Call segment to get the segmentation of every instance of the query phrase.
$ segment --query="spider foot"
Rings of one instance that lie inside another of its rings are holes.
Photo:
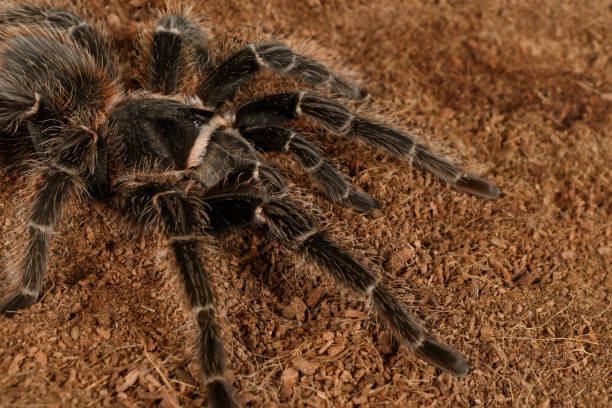
[[[461,378],[468,374],[470,366],[465,357],[456,351],[445,345],[441,344],[427,336],[414,352],[420,358],[430,363],[441,370]]]
[[[467,174],[465,174],[455,182],[455,186],[459,189],[483,198],[490,199],[494,199],[498,197],[501,193],[499,187],[486,180],[485,179]]]
[[[30,295],[22,293],[18,293],[8,297],[7,300],[0,304],[0,313],[5,315],[11,317],[18,313],[18,310],[25,309],[29,307],[37,301],[37,297]]]
[[[240,404],[238,402],[234,391],[230,385],[223,378],[209,382],[207,385],[208,397],[210,402],[210,406],[214,408],[240,408]]]
[[[380,209],[379,204],[369,195],[363,192],[356,191],[351,189],[348,193],[347,198],[342,201],[342,204],[352,208],[355,211],[359,213],[366,213],[373,209]]]

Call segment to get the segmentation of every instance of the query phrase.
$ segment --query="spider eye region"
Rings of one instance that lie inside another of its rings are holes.
[[[210,121],[213,116],[213,113],[207,110],[194,108],[190,112],[192,116],[192,123],[194,127],[199,127],[206,123]]]
[[[203,149],[201,141],[201,133],[213,116],[212,112],[196,108],[171,100],[146,98],[128,100],[120,104],[111,112],[110,117],[115,129],[122,134],[122,138],[125,142],[125,156],[129,164],[136,165],[143,161],[154,162],[168,168],[179,169],[189,168],[189,159],[195,146],[200,139],[199,151]]]

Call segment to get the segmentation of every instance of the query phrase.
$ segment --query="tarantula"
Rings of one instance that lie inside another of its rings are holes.
[[[204,235],[216,236],[228,230],[257,225],[266,227],[278,241],[319,267],[340,284],[369,299],[375,312],[396,337],[420,358],[459,378],[470,370],[466,357],[435,340],[377,278],[318,228],[312,217],[290,196],[279,173],[262,161],[256,151],[291,153],[305,172],[313,177],[329,200],[365,212],[378,206],[370,196],[355,189],[305,136],[282,124],[303,117],[333,133],[359,139],[421,168],[459,189],[486,198],[496,198],[501,191],[492,183],[464,172],[414,139],[410,134],[349,110],[336,100],[362,98],[366,92],[313,59],[299,54],[279,42],[249,44],[217,64],[211,62],[206,31],[183,13],[164,14],[144,39],[146,64],[143,90],[128,93],[119,82],[117,64],[107,40],[96,27],[67,9],[45,5],[2,3],[0,14],[0,161],[7,165],[27,166],[27,179],[32,190],[26,246],[16,263],[20,286],[0,303],[0,312],[9,316],[37,301],[42,288],[47,262],[50,236],[69,201],[97,200],[110,206],[138,230],[158,233],[164,238],[176,272],[182,279],[187,303],[197,324],[198,358],[211,407],[238,407],[238,397],[224,377],[224,352],[215,315],[214,295],[198,248]],[[268,95],[232,110],[226,106],[242,85],[265,67],[337,96],[334,100],[311,91],[298,91]]]

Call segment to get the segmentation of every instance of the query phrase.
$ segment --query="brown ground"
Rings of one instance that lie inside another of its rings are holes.
[[[439,374],[402,347],[398,348],[367,314],[364,303],[340,291],[324,276],[296,273],[293,260],[264,238],[250,233],[231,235],[220,244],[230,256],[213,271],[225,339],[230,356],[231,377],[247,406],[373,406],[609,406],[612,384],[611,330],[612,184],[612,3],[608,0],[545,0],[532,9],[519,0],[446,2],[386,0],[379,6],[370,1],[289,0],[265,3],[253,0],[201,2],[218,38],[226,33],[237,38],[259,32],[283,36],[309,37],[326,46],[361,75],[361,81],[398,121],[418,127],[446,142],[502,188],[504,197],[488,202],[458,192],[427,175],[359,144],[323,135],[317,136],[357,185],[378,199],[383,208],[365,217],[316,197],[316,202],[360,249],[368,248],[374,263],[382,265],[388,280],[429,330],[471,358],[472,372],[462,380]],[[42,301],[14,319],[0,319],[0,407],[200,406],[205,400],[190,349],[191,330],[158,255],[155,240],[130,242],[107,210],[90,207],[79,211],[63,223],[52,244],[52,261]],[[127,41],[148,12],[140,1],[89,1],[89,10],[106,19],[124,53],[134,54]],[[24,233],[23,221],[14,215],[22,204],[14,195],[21,183],[14,174],[4,174],[0,194],[1,268]],[[297,186],[312,187],[293,164],[285,164]],[[219,254],[209,264],[219,264]]]

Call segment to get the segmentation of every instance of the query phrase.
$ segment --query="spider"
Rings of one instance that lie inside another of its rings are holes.
[[[354,188],[305,136],[285,124],[295,119],[305,118],[336,135],[355,138],[415,165],[463,191],[485,198],[496,198],[501,192],[494,184],[466,172],[442,158],[406,132],[346,109],[341,100],[364,98],[365,91],[312,58],[297,53],[280,42],[249,43],[218,64],[212,60],[207,32],[188,12],[166,13],[143,38],[145,65],[141,91],[126,91],[119,80],[119,71],[108,41],[99,29],[69,9],[37,4],[3,4],[0,20],[0,164],[27,170],[25,174],[32,191],[27,229],[27,245],[16,261],[15,288],[0,303],[0,311],[8,317],[38,301],[47,267],[49,240],[69,202],[97,201],[111,207],[137,231],[159,234],[164,240],[176,274],[181,278],[187,304],[197,325],[197,356],[210,407],[239,407],[237,394],[225,378],[224,350],[215,313],[215,298],[200,251],[203,236],[215,236],[244,227],[265,226],[280,244],[301,255],[342,285],[367,298],[377,316],[397,338],[419,357],[443,371],[462,378],[469,372],[469,363],[462,354],[434,340],[377,277],[328,236],[289,193],[280,174],[261,159],[257,151],[289,153],[314,180],[329,200],[364,213],[378,206],[369,195]],[[227,106],[241,86],[264,68],[283,76],[292,77],[314,89],[271,94],[232,109]]]

